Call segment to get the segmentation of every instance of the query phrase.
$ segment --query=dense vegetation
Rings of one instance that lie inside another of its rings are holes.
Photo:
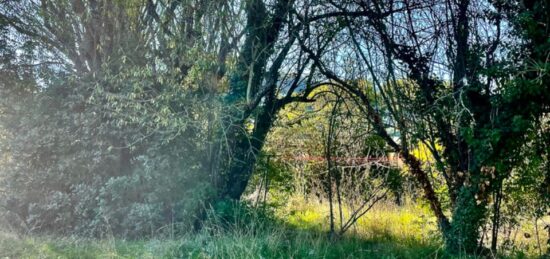
[[[0,237],[0,250],[11,250],[7,257],[76,257],[113,256],[146,257],[355,257],[550,256],[550,4],[544,0],[390,0],[386,1],[274,0],[105,0],[15,1],[0,2],[0,227],[7,230]],[[373,216],[382,213],[393,222]]]

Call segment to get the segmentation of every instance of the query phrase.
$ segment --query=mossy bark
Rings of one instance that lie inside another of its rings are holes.
[[[487,211],[485,203],[475,198],[477,191],[475,187],[471,186],[463,186],[458,194],[455,206],[452,213],[452,221],[450,227],[445,234],[446,246],[449,252],[456,254],[473,254],[479,251],[479,239],[481,226],[485,223]]]

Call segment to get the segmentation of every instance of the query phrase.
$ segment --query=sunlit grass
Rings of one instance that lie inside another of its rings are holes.
[[[343,237],[354,238],[377,243],[384,246],[399,247],[406,251],[405,257],[417,255],[420,250],[432,257],[439,257],[445,254],[443,250],[443,240],[437,228],[436,219],[427,206],[417,203],[409,202],[402,206],[383,202],[374,206],[374,208],[361,218],[357,222]],[[288,205],[278,211],[280,218],[284,218],[288,224],[300,229],[312,229],[325,232],[329,232],[329,207],[327,202],[321,202],[316,199],[305,199],[301,197],[294,197],[289,200]],[[534,222],[523,220],[518,228],[513,231],[510,237],[511,241],[508,245],[507,250],[500,254],[501,257],[536,258],[545,253],[545,245],[548,239],[547,234],[542,230],[545,224],[542,222],[550,222],[550,219],[546,218],[538,222],[539,234],[539,240],[536,239]],[[335,223],[337,231],[340,223],[338,213],[335,208]],[[344,208],[344,220],[349,214],[349,209]],[[501,246],[504,237],[499,237]],[[542,249],[539,248],[539,241]],[[490,242],[487,237],[486,242]]]
[[[386,203],[378,204],[364,216],[360,218],[354,226],[348,232],[349,234],[363,238],[376,238],[387,237],[396,238],[425,240],[431,237],[438,238],[435,216],[434,218],[428,209],[417,204],[411,204],[403,206],[398,206]],[[287,206],[283,209],[278,210],[278,215],[291,225],[298,228],[305,229],[309,229],[314,228],[320,230],[328,231],[329,211],[328,203],[315,200],[305,200],[302,198],[292,198]],[[348,219],[350,213],[350,209],[344,208],[344,222]],[[338,213],[335,209],[335,223],[338,229],[340,222]]]
[[[419,255],[431,257],[441,256],[442,243],[435,224],[435,218],[431,216],[428,210],[418,205],[409,205],[401,207],[382,203],[377,205],[363,217],[340,238],[344,240],[353,239],[359,239],[375,245],[375,249],[391,254],[398,254],[404,257],[413,258]],[[313,229],[317,231],[329,232],[329,208],[327,203],[316,200],[305,200],[301,198],[292,198],[286,208],[280,212],[286,215],[279,215],[290,225],[300,229]],[[335,224],[337,232],[340,225],[339,214],[335,212],[336,220]],[[344,209],[344,222],[350,214],[349,209]]]

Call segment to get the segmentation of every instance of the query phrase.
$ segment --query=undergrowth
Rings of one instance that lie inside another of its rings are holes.
[[[399,207],[382,204],[369,213],[343,236],[329,239],[326,208],[320,202],[291,199],[287,206],[274,212],[246,207],[235,208],[223,218],[210,216],[200,231],[192,232],[176,238],[162,238],[143,240],[125,240],[113,238],[93,239],[79,237],[21,236],[5,232],[0,234],[0,258],[468,258],[463,256],[450,256],[443,248],[441,239],[436,230],[434,220],[427,210],[417,205]],[[523,252],[498,257],[522,258],[536,257]]]

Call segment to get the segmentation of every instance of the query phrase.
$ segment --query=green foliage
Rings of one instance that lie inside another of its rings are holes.
[[[214,77],[216,59],[197,46],[148,48],[142,41],[148,34],[139,20],[129,16],[135,7],[130,2],[118,2],[107,11],[98,14],[93,11],[93,5],[85,4],[91,15],[101,15],[106,25],[121,26],[96,37],[102,38],[93,57],[83,52],[81,57],[70,56],[70,46],[50,48],[48,40],[26,31],[10,32],[2,31],[2,40],[9,39],[0,46],[2,79],[0,83],[1,99],[0,127],[2,134],[0,149],[7,159],[2,159],[0,183],[2,190],[0,196],[1,216],[9,219],[10,223],[24,232],[32,232],[102,236],[112,232],[118,236],[133,237],[168,233],[167,225],[176,226],[170,234],[188,229],[203,206],[204,201],[214,195],[211,162],[212,138],[218,107]],[[63,17],[52,16],[48,5],[35,17],[28,17],[24,11],[18,17],[14,10],[37,11],[34,7],[25,2],[3,6],[0,10],[2,21],[26,26],[41,18],[71,32]],[[61,65],[28,65],[43,61],[42,52],[69,55],[73,60],[59,60]],[[85,29],[97,28],[96,19],[85,16],[80,21]],[[184,74],[176,61],[181,54],[187,59],[188,73]],[[60,2],[58,7],[74,18],[79,15],[69,10],[70,6],[67,2]],[[25,44],[18,44],[12,37],[28,38]],[[79,68],[76,59],[86,63],[86,68]],[[54,36],[61,37],[56,30],[49,28]],[[157,41],[167,40],[161,34]],[[104,1],[100,4],[109,5],[112,1]],[[102,63],[93,65],[100,58]],[[30,25],[29,30],[38,30]]]

